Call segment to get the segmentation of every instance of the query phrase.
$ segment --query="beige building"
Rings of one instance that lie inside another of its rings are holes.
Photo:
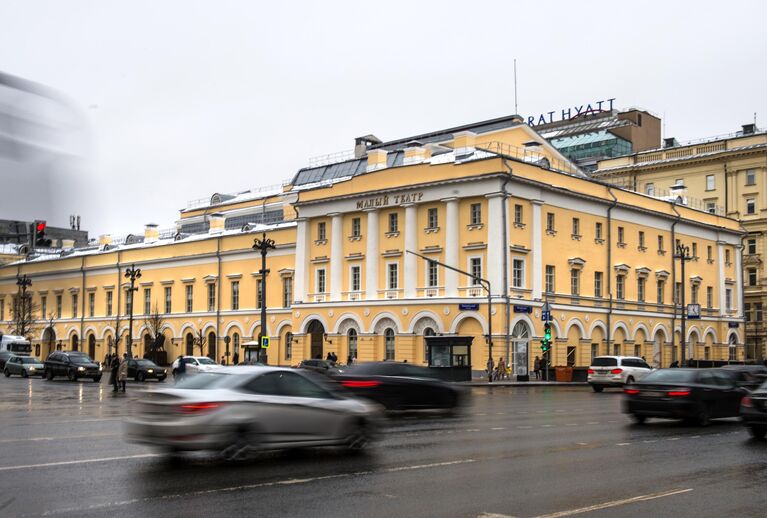
[[[486,121],[385,143],[371,136],[357,139],[356,151],[329,157],[297,172],[285,185],[260,191],[216,195],[183,209],[174,229],[162,230],[149,224],[143,234],[121,238],[102,236],[99,246],[36,257],[0,267],[0,330],[12,332],[16,276],[27,274],[40,318],[31,337],[42,357],[55,347],[83,349],[99,359],[115,348],[123,352],[128,335],[126,267],[141,268],[134,304],[134,352],[142,354],[160,328],[169,357],[192,353],[228,358],[264,330],[273,340],[267,355],[271,364],[289,365],[333,351],[342,359],[427,361],[424,337],[435,334],[473,337],[465,356],[455,359],[482,370],[489,355],[509,361],[515,374],[525,377],[540,349],[542,304],[551,303],[555,341],[551,364],[586,367],[597,353],[636,354],[664,367],[680,357],[681,329],[674,302],[675,287],[703,303],[702,318],[686,326],[688,357],[725,360],[743,358],[743,329],[741,321],[741,229],[737,221],[590,180],[520,119],[495,124]],[[688,264],[686,280],[677,276],[672,251],[676,239],[710,252],[709,259]],[[277,245],[269,254],[265,276],[252,242],[264,233]],[[261,323],[259,303],[265,281],[267,320]],[[490,305],[478,279],[486,279],[491,285]],[[441,267],[438,262],[453,266],[467,275]],[[155,312],[162,318],[159,324],[148,317]]]
[[[746,340],[746,353],[748,357],[762,359],[767,353],[765,346],[767,331],[764,327],[763,312],[767,299],[766,275],[762,257],[765,252],[765,233],[767,229],[767,132],[758,130],[754,124],[746,124],[737,133],[681,144],[672,138],[665,139],[663,148],[650,150],[599,162],[598,169],[593,176],[598,179],[652,196],[678,201],[682,205],[740,220],[747,233],[742,240],[743,251],[744,305]],[[692,255],[707,255],[707,250],[697,249]]]

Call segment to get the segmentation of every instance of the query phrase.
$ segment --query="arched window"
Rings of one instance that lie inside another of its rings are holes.
[[[233,352],[237,353],[238,351],[239,353],[240,341],[240,336],[239,334],[235,332],[232,337],[233,348]]]
[[[387,328],[384,333],[385,343],[385,360],[395,360],[395,334],[393,329]]]
[[[348,341],[349,359],[354,360],[357,358],[358,352],[358,334],[355,328],[350,328],[347,335],[348,337]]]
[[[729,341],[729,357],[728,355],[729,360],[737,360],[737,336],[733,333],[729,338],[728,343]]]
[[[191,333],[187,333],[185,338],[186,352],[185,354],[188,356],[193,356],[194,354],[194,335]]]
[[[285,359],[289,361],[292,357],[292,340],[293,336],[291,332],[287,332],[285,336]]]
[[[514,361],[516,368],[516,374],[520,376],[524,376],[528,375],[528,356],[530,333],[529,326],[525,323],[520,321],[513,327],[512,334]]]
[[[435,336],[436,334],[434,330],[430,327],[426,327],[423,332],[423,336],[426,337],[431,336]],[[428,349],[425,338],[424,340],[424,363],[428,363]]]
[[[74,351],[78,351],[79,346],[79,342],[78,335],[74,334],[71,339],[71,350]]]
[[[216,334],[211,331],[208,335],[207,343],[208,351],[208,357],[217,362],[217,343]]]

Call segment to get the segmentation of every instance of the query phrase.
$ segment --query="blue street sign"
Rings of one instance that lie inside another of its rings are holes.
[[[477,303],[459,303],[459,310],[463,311],[467,311],[478,310],[479,308],[479,304]]]
[[[528,314],[532,313],[532,306],[516,305],[514,305],[513,308],[514,313],[528,313]]]
[[[739,326],[739,322],[728,322],[728,328],[738,328]]]
[[[550,311],[542,311],[541,316],[541,320],[545,322],[547,321],[551,321],[551,315]]]
[[[261,339],[261,347],[265,349],[270,347],[270,337],[268,336],[262,336]]]

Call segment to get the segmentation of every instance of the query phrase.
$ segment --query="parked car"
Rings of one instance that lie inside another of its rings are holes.
[[[343,445],[355,450],[364,448],[374,436],[380,412],[379,406],[355,398],[315,373],[287,368],[238,366],[225,367],[186,378],[172,388],[162,388],[147,394],[137,407],[137,413],[126,422],[126,440],[155,446],[165,451],[214,450],[231,460],[241,458],[251,450]]]
[[[737,386],[731,375],[721,369],[670,368],[656,370],[646,376],[641,381],[625,386],[624,412],[629,413],[637,423],[643,423],[648,417],[681,418],[704,426],[709,424],[711,418],[735,417],[739,415],[742,398],[750,393],[747,389]]]
[[[741,420],[746,427],[748,427],[751,434],[755,439],[764,439],[767,432],[767,381],[750,394],[742,398],[740,408],[740,414]]]
[[[11,355],[5,364],[3,371],[5,376],[9,377],[12,375],[19,375],[25,378],[32,376],[43,376],[44,370],[43,364],[36,358],[28,356]]]
[[[167,369],[160,367],[150,360],[144,359],[130,359],[128,362],[128,377],[134,379],[139,382],[142,382],[148,379],[155,379],[160,382],[163,382],[167,376]]]
[[[221,367],[222,366],[206,356],[184,356],[180,359],[186,364],[186,375],[195,374],[199,372],[207,372]],[[174,377],[176,376],[179,363],[178,357],[171,365],[171,371]]]
[[[4,351],[0,351],[0,369],[4,368],[7,361],[10,357],[14,355],[15,354],[9,351],[5,350]]]
[[[458,407],[463,398],[463,392],[456,386],[435,378],[433,372],[427,368],[405,363],[388,361],[364,363],[349,367],[341,374],[332,378],[356,395],[372,400],[382,405],[388,410],[439,409],[450,409]]]
[[[755,390],[767,380],[767,366],[761,365],[725,365],[720,368],[732,375],[737,384],[749,390]]]
[[[299,368],[305,369],[331,376],[341,374],[345,371],[337,363],[330,360],[312,359],[304,360],[299,364]]]
[[[593,359],[587,373],[587,380],[595,392],[602,392],[605,387],[620,387],[640,380],[650,373],[654,369],[639,357],[617,356],[600,356]]]
[[[44,361],[44,375],[47,380],[52,380],[58,376],[65,376],[71,381],[76,381],[80,378],[90,378],[95,382],[100,382],[102,375],[102,367],[91,359],[87,354],[77,351],[55,351]]]

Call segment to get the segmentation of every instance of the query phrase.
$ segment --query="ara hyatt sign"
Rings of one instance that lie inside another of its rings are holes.
[[[531,127],[539,125],[548,124],[561,121],[565,121],[579,117],[593,116],[605,111],[612,111],[615,98],[609,98],[609,99],[597,101],[593,103],[584,104],[579,106],[569,107],[543,113],[537,116],[528,116],[527,123]],[[561,116],[555,118],[555,115],[559,115],[561,112]]]

